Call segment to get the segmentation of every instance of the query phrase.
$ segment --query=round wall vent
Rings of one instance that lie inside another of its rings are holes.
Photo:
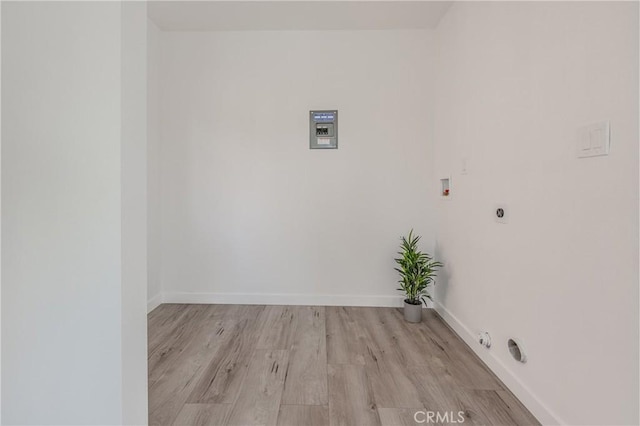
[[[522,343],[519,339],[508,339],[508,348],[511,355],[517,362],[525,363],[527,359]]]

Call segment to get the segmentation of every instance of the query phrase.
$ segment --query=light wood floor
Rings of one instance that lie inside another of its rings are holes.
[[[157,308],[148,316],[149,404],[149,423],[156,425],[274,425],[301,426],[330,425],[414,425],[414,412],[425,411],[417,419],[425,419],[428,411],[449,413],[448,421],[461,423],[457,412],[464,412],[464,424],[503,425],[538,424],[535,419],[432,310],[426,310],[422,324],[410,324],[404,321],[401,309],[383,308],[229,305],[189,305],[167,304]]]

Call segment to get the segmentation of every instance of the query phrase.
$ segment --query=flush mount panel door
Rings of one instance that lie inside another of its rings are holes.
[[[338,110],[314,110],[309,113],[310,135],[310,149],[337,149],[338,133]]]

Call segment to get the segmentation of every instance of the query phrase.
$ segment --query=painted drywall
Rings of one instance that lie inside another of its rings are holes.
[[[437,253],[447,266],[437,293],[440,311],[543,423],[594,424],[638,424],[638,4],[606,2],[495,2],[455,3],[437,28],[437,57],[435,127],[435,162],[437,175],[452,175],[452,199],[438,203]],[[578,127],[607,119],[611,125],[611,153],[607,157],[576,159],[576,139]],[[508,354],[506,340],[512,336],[523,339],[529,360],[519,365]],[[486,351],[473,342],[475,332],[487,329],[493,337],[493,347]],[[495,202],[508,205],[509,224],[497,224],[493,217]],[[466,159],[467,174],[461,173]]]
[[[122,207],[121,211],[122,265],[122,423],[128,425],[142,425],[148,423],[147,340],[147,115],[147,2],[122,2],[121,27],[121,173]]]
[[[432,185],[432,66],[429,53],[433,48],[430,30],[378,31],[161,32],[160,150],[161,190],[162,285],[164,301],[193,302],[399,305],[393,258],[401,235],[413,228],[424,237],[424,250],[431,250],[435,231]],[[311,109],[339,109],[339,150],[310,150],[308,116]]]
[[[2,148],[1,150],[2,142],[2,133],[0,130],[0,240],[1,242],[2,218],[2,210],[1,206],[2,204],[1,189],[2,187],[1,182],[2,172],[1,174],[2,166],[1,156]],[[0,342],[2,342],[2,329],[1,325],[2,313],[2,305],[1,301],[2,289],[2,268],[1,266],[2,262],[0,261]],[[2,352],[0,349],[0,424],[2,421],[2,372],[1,366],[2,364]],[[1,76],[2,72],[2,56],[0,53],[0,100],[2,96],[2,80]],[[2,43],[2,8],[0,4],[0,50]],[[2,129],[2,112],[1,101],[0,104],[0,129]],[[0,260],[2,258],[1,251],[2,245],[0,242]]]
[[[160,83],[159,79],[160,69],[160,31],[153,21],[147,20],[147,111],[147,132],[148,136],[147,151],[147,227],[148,233],[147,240],[148,244],[147,271],[148,285],[147,289],[148,297],[148,311],[152,310],[161,303],[161,236],[160,173],[159,142],[160,126]]]
[[[144,248],[146,224],[144,208],[145,100],[140,81],[146,73],[135,69],[138,53],[144,59],[144,5],[123,6],[118,2],[2,2],[2,252],[2,423],[7,424],[108,424],[145,423],[146,419],[146,288]],[[141,224],[142,233],[133,228]]]
[[[3,424],[112,423],[121,422],[121,379],[120,136],[120,8],[118,4],[44,3],[2,3],[2,86],[2,175],[2,282],[2,352]]]
[[[339,1],[326,2],[302,1],[289,2],[275,1],[249,2],[236,1],[228,2],[205,2],[155,1],[149,3],[149,16],[164,31],[245,31],[298,30],[302,31],[315,30],[378,30],[401,29],[433,29],[450,6],[452,1],[389,1],[361,2]]]

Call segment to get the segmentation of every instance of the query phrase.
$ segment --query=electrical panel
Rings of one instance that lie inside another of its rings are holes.
[[[314,111],[310,111],[310,116],[309,120],[310,124],[310,149],[336,149],[338,145],[338,110],[316,110]]]

